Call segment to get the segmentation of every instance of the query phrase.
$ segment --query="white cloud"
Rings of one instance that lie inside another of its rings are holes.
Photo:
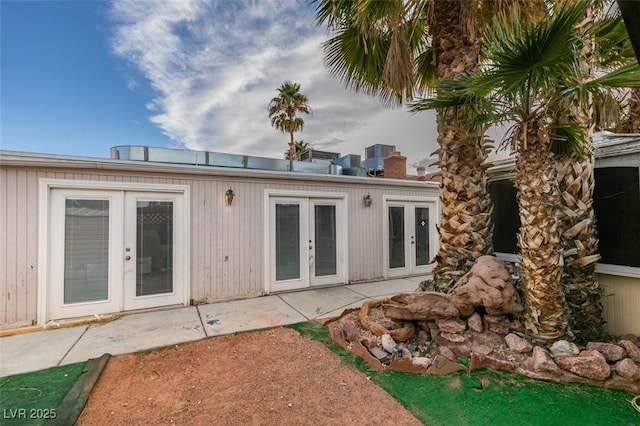
[[[393,144],[408,157],[408,165],[416,163],[435,150],[436,129],[434,115],[429,113],[413,116],[402,110],[387,110],[374,98],[350,92],[330,76],[323,64],[323,56],[320,45],[326,38],[326,29],[315,27],[313,12],[305,0],[219,1],[215,2],[114,0],[110,15],[115,26],[112,41],[113,51],[133,64],[153,88],[155,95],[147,104],[151,121],[180,146],[192,149],[281,157],[286,148],[287,136],[271,128],[266,107],[282,81],[291,80],[301,84],[301,89],[309,98],[313,114],[305,117],[305,130],[295,136],[321,149],[328,149],[345,154],[352,153],[364,155],[364,148],[375,143]]]

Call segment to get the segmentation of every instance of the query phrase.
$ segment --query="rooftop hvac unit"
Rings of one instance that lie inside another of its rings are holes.
[[[329,162],[336,159],[341,155],[338,153],[316,150],[314,149],[309,149],[301,154],[299,159],[300,161],[313,162],[319,161],[323,162],[327,161]]]
[[[396,147],[391,145],[376,144],[366,148],[365,150],[366,156],[364,167],[367,171],[380,171],[384,170],[384,158],[388,157],[395,151]]]
[[[376,144],[365,148],[366,159],[374,157],[380,157],[384,159],[392,154],[396,150],[396,146],[391,145]]]
[[[333,164],[341,166],[344,169],[356,168],[361,166],[361,155],[350,154],[341,157],[332,161]]]

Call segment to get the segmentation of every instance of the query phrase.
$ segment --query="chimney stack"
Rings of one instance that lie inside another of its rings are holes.
[[[384,177],[394,179],[407,179],[406,164],[406,157],[401,155],[400,151],[393,151],[389,157],[384,158]]]

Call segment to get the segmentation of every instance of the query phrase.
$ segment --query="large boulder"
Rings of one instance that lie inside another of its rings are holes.
[[[501,260],[493,256],[481,256],[476,261],[471,270],[460,279],[450,293],[451,300],[459,311],[461,316],[466,318],[474,312],[476,307],[482,306],[488,314],[496,316],[507,315],[516,315],[523,311],[523,307],[520,301],[520,297],[515,288],[510,274],[505,265]]]
[[[555,361],[558,366],[563,369],[582,377],[597,380],[606,380],[611,374],[611,368],[608,364],[606,358],[598,350],[584,350],[576,357],[557,357]]]
[[[392,297],[388,302],[383,304],[382,307],[385,316],[397,320],[407,320],[426,321],[447,318],[451,318],[458,317],[459,313],[457,308],[452,302],[449,296],[441,293],[433,292],[413,292],[415,293],[400,294]]]

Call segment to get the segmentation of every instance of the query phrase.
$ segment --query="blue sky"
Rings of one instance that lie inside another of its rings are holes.
[[[1,31],[0,107],[0,145],[1,149],[85,156],[108,157],[110,146],[139,145],[195,149],[276,157],[282,157],[288,138],[271,127],[265,109],[282,80],[291,80],[301,84],[301,91],[309,97],[313,115],[304,117],[306,126],[296,137],[319,149],[364,155],[364,148],[375,143],[393,144],[407,156],[410,165],[431,163],[427,156],[436,149],[436,132],[433,114],[412,115],[401,109],[387,110],[374,98],[350,92],[331,76],[323,65],[320,44],[327,39],[326,29],[315,27],[313,12],[305,0],[226,0],[211,2],[180,0],[163,1],[115,0],[107,1],[0,1]]]

